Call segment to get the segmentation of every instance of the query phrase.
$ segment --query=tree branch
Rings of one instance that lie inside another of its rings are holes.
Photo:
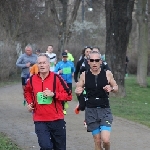
[[[76,19],[78,10],[81,2],[81,0],[76,0],[74,4],[74,6],[73,10],[71,14],[71,19],[69,21],[67,31],[67,35],[66,39],[67,37],[67,42],[69,42],[69,37],[71,37],[72,32],[70,31],[71,27]]]
[[[49,5],[50,3],[49,7],[50,7],[53,18],[58,29],[59,31],[59,27],[61,23],[58,17],[58,15],[55,4],[54,0],[49,0]]]

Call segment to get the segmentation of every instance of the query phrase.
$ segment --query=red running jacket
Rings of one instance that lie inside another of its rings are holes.
[[[34,107],[33,116],[33,120],[36,121],[52,121],[60,119],[63,119],[64,117],[62,105],[62,101],[70,101],[72,100],[72,96],[71,92],[68,87],[66,83],[59,75],[55,74],[56,78],[56,87],[55,91],[53,91],[53,90],[54,73],[50,72],[48,76],[43,80],[41,78],[39,75],[40,74],[34,75],[32,77],[32,84],[30,79],[29,81],[28,79],[27,84],[25,87],[24,95],[26,100],[28,104],[33,103]],[[47,88],[55,93],[55,95],[51,104],[42,105],[37,103],[37,99],[36,96],[38,92],[43,92]]]

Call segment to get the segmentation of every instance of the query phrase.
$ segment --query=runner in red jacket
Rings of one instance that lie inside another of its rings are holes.
[[[50,65],[49,59],[47,55],[45,54],[40,54],[37,60],[37,64],[39,69],[39,73],[36,75],[34,75],[29,79],[25,88],[25,97],[27,101],[29,111],[33,111],[33,118],[35,126],[35,131],[37,135],[39,144],[42,150],[46,149],[50,150],[54,149],[55,150],[66,150],[66,130],[64,118],[63,110],[61,102],[66,100],[69,101],[72,99],[72,95],[65,81],[58,75],[54,73],[49,71]]]
[[[37,96],[36,96],[38,92],[42,92],[47,89],[53,91],[53,86],[54,74],[53,72],[49,72],[48,76],[43,80],[41,78],[39,75],[40,74],[34,75],[32,77],[32,85],[30,84],[31,80],[29,80],[26,86],[25,91],[25,96],[28,104],[33,103],[34,105],[33,116],[33,120],[36,121],[51,121],[55,120],[62,119],[64,118],[62,106],[61,102],[65,100],[66,100],[70,101],[72,98],[71,92],[64,81],[59,75],[55,74],[56,78],[56,88],[54,92],[55,94],[54,99],[51,104],[43,105],[38,104],[37,100]],[[32,91],[32,87],[34,87],[33,89]],[[32,92],[33,90],[33,94]]]

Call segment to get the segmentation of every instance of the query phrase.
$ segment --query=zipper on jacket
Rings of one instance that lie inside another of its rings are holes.
[[[42,80],[42,93],[43,91],[43,81],[45,80]]]

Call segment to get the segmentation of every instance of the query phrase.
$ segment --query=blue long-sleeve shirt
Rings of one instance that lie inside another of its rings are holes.
[[[72,83],[72,75],[75,71],[74,63],[70,61],[61,61],[57,63],[54,71],[56,73],[58,73],[59,70],[62,70],[62,73],[60,74],[63,79],[68,83]]]
[[[19,55],[21,56],[17,59],[16,66],[21,68],[22,69],[21,76],[21,77],[25,77],[26,79],[26,77],[29,73],[29,67],[26,66],[26,64],[30,62],[32,66],[33,65],[37,62],[37,55],[33,54],[29,56],[28,55],[24,53],[25,54]]]

